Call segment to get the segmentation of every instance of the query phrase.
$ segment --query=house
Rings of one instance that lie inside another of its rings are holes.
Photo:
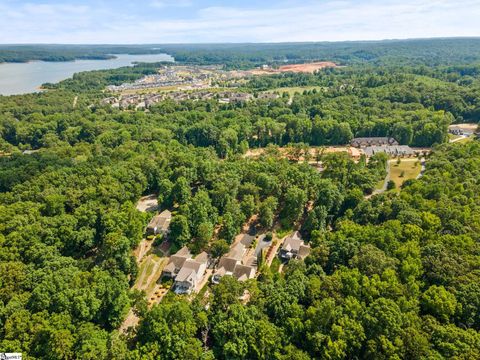
[[[197,286],[201,283],[206,271],[208,260],[208,253],[203,252],[192,259],[187,259],[183,264],[175,278],[174,289],[175,294],[189,294],[196,290]]]
[[[392,146],[393,145],[399,145],[399,144],[394,138],[390,137],[360,137],[358,138],[354,138],[351,142],[351,146],[356,147],[378,146],[388,145]]]
[[[161,213],[153,217],[149,223],[146,230],[147,234],[152,235],[154,235],[161,234],[165,236],[167,235],[169,231],[169,227],[172,217],[172,215],[170,211],[166,210]]]
[[[228,275],[232,276],[234,272],[237,265],[241,263],[241,261],[234,258],[231,258],[225,256],[221,258],[216,270],[212,277],[212,281],[214,284],[218,284],[223,276]]]
[[[304,243],[298,231],[286,238],[280,250],[280,257],[285,260],[289,260],[293,258],[304,259],[309,254],[310,250],[310,246]]]
[[[240,242],[233,246],[229,252],[227,257],[232,258],[238,261],[241,261],[246,250],[246,246]]]
[[[237,264],[234,269],[233,276],[239,281],[245,281],[249,279],[255,278],[256,268],[254,268],[256,267],[239,264]]]
[[[248,101],[253,99],[253,95],[246,93],[225,92],[221,92],[219,93],[218,94],[220,103],[244,102]]]
[[[395,146],[369,146],[364,149],[364,152],[367,157],[370,157],[378,153],[385,153],[392,157],[407,157],[415,155],[413,149],[408,146],[404,145],[399,145]]]
[[[453,127],[448,130],[449,132],[450,133],[454,135],[464,135],[464,131],[460,128],[456,127]]]
[[[297,258],[301,260],[305,259],[310,253],[310,246],[308,245],[302,244],[304,245],[301,245],[298,251],[298,253]]]
[[[187,247],[184,247],[175,254],[171,256],[168,263],[165,267],[162,273],[162,276],[171,278],[175,279],[180,270],[186,261],[191,258],[191,254]]]
[[[212,281],[214,284],[218,284],[224,275],[234,276],[238,281],[244,281],[255,277],[256,271],[256,266],[244,264],[243,262],[245,253],[250,246],[254,239],[254,237],[249,235],[244,235],[240,241],[225,255],[220,260],[218,266],[212,277]]]

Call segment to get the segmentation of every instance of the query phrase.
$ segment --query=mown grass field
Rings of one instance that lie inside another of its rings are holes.
[[[466,137],[460,140],[456,141],[456,143],[464,144],[474,140],[475,138],[475,137],[473,134],[472,136]]]
[[[419,159],[402,159],[400,163],[401,164],[397,164],[397,160],[391,160],[390,167],[390,180],[394,181],[397,190],[398,192],[400,188],[404,181],[411,179],[415,179],[419,175],[421,171],[421,165]]]

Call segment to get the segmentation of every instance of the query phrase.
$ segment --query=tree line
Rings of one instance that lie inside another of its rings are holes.
[[[420,67],[393,68],[370,73],[365,68],[328,70],[314,75],[286,75],[252,79],[244,88],[254,94],[264,90],[279,91],[278,100],[256,100],[243,104],[219,104],[215,101],[162,102],[148,111],[118,111],[99,104],[106,95],[97,89],[114,73],[137,76],[140,69],[85,73],[45,93],[0,98],[0,351],[21,352],[34,359],[349,359],[390,359],[445,358],[472,359],[480,357],[479,220],[480,145],[476,142],[445,145],[447,125],[475,113],[476,69],[459,66],[425,71]],[[142,238],[149,216],[134,209],[139,196],[156,192],[161,207],[173,211],[171,240],[175,249],[186,245],[195,253],[206,250],[218,258],[249,218],[265,233],[277,226],[284,231],[298,230],[313,249],[306,261],[292,261],[280,272],[262,265],[258,279],[240,283],[227,275],[220,284],[191,302],[169,293],[161,303],[149,309],[143,294],[130,289],[139,272],[132,251]],[[405,182],[399,195],[391,191],[366,200],[366,196],[385,175],[385,155],[354,161],[346,154],[317,154],[307,158],[305,148],[349,142],[352,136],[396,136],[401,143],[423,146],[436,144],[422,178]],[[117,330],[131,307],[141,320],[135,331],[122,335]],[[297,93],[291,101],[278,88],[302,84],[328,89]],[[247,149],[263,147],[262,156],[246,157]],[[278,146],[289,147],[288,157]],[[79,96],[76,108],[72,105],[74,96]]]

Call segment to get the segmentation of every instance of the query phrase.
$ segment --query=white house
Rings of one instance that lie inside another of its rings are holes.
[[[207,253],[203,252],[193,259],[186,259],[178,272],[175,277],[174,290],[175,294],[189,294],[193,291],[195,291],[197,286],[201,283],[206,271],[208,259]]]

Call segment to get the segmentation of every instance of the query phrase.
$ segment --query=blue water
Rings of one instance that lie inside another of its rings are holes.
[[[0,95],[12,95],[29,93],[39,91],[39,86],[46,82],[54,83],[69,78],[75,73],[85,71],[109,69],[132,65],[133,62],[148,62],[173,61],[172,56],[165,54],[143,55],[131,55],[119,54],[115,59],[103,60],[80,60],[68,62],[49,62],[37,61],[26,63],[4,63],[0,64]]]

